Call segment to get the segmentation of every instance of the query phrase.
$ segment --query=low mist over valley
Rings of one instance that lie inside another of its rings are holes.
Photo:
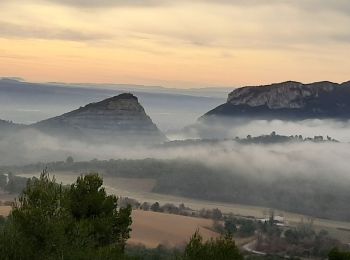
[[[230,105],[234,111],[236,105],[244,111],[237,116],[237,112],[224,115],[206,111],[205,106],[198,117],[189,124],[181,126],[183,107],[175,107],[167,131],[162,131],[135,94],[123,93],[87,104],[34,123],[20,124],[4,120],[0,121],[0,170],[10,181],[2,187],[4,194],[20,192],[24,187],[25,179],[36,175],[44,169],[64,183],[70,183],[77,175],[99,172],[105,179],[105,186],[110,193],[118,192],[140,201],[154,201],[164,203],[181,203],[185,201],[195,209],[207,204],[225,208],[227,213],[235,213],[228,210],[235,205],[242,207],[262,207],[252,212],[254,219],[271,208],[283,214],[300,214],[300,218],[316,218],[324,226],[324,220],[350,222],[350,212],[347,206],[350,196],[348,192],[350,181],[349,169],[350,145],[350,123],[347,118],[319,117],[320,112],[327,114],[328,107],[323,106],[327,96],[300,96],[298,90],[284,89],[284,96],[292,95],[283,102],[284,108],[268,105],[271,101],[269,87],[260,87],[259,92],[262,104],[264,113],[256,112],[256,116],[245,115],[243,106],[250,106],[255,109],[249,102],[260,97],[255,95]],[[306,107],[308,103],[318,104],[314,115],[288,118],[273,117],[282,109],[286,115],[298,115],[298,110]],[[180,104],[182,97],[169,93],[176,104]],[[341,235],[342,241],[350,241],[350,236]],[[63,91],[71,91],[69,86],[59,86]],[[53,106],[44,102],[40,105],[48,108]],[[298,102],[298,106],[288,104],[288,102]],[[67,101],[66,107],[74,106]],[[346,107],[341,103],[336,103],[341,107]],[[41,87],[50,90],[51,86]],[[188,96],[194,99],[198,96]]]

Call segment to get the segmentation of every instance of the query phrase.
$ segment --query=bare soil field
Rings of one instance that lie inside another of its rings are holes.
[[[127,243],[134,244],[142,244],[150,248],[154,248],[161,244],[171,247],[176,246],[180,246],[187,242],[193,233],[198,229],[203,238],[206,239],[219,236],[219,234],[208,229],[212,226],[212,220],[197,218],[161,213],[146,211],[134,210],[132,214],[133,220],[131,238]]]
[[[8,216],[11,210],[11,207],[9,206],[0,206],[0,216]]]

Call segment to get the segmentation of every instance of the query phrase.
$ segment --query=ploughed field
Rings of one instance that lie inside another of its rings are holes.
[[[9,206],[0,206],[0,216],[6,216],[10,213],[11,209],[11,207]]]
[[[197,229],[205,240],[213,237],[217,237],[219,234],[210,230],[212,224],[212,220],[207,219],[190,217],[170,214],[153,212],[149,211],[134,210],[132,213],[133,222],[132,227],[131,237],[128,243],[133,244],[142,244],[147,247],[154,248],[160,244],[171,247],[184,245],[185,244]]]

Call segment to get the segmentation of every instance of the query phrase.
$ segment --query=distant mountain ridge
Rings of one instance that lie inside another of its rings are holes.
[[[206,91],[198,90],[196,96],[192,95],[188,95],[186,91],[182,94],[182,90],[178,89],[176,95],[175,91],[164,89],[154,89],[146,87],[141,88],[136,86],[112,85],[108,87],[103,84],[73,84],[54,83],[56,84],[40,83],[33,83],[14,78],[0,79],[0,118],[26,124],[30,124],[65,113],[75,109],[80,106],[84,106],[89,103],[95,102],[127,92],[132,93],[137,96],[149,115],[159,128],[165,131],[173,129],[180,129],[192,123],[200,116],[212,108],[224,102],[230,89],[219,91],[221,98],[215,97],[216,94],[210,97]],[[174,120],[174,118],[181,118],[181,120]],[[213,88],[210,93],[214,93]]]
[[[227,102],[215,108],[204,115],[202,119],[217,117],[242,117],[266,119],[290,119],[329,118],[346,119],[350,118],[350,81],[346,82],[340,84],[326,81],[308,84],[292,81],[285,82],[262,86],[250,86],[237,89],[231,92],[228,96]]]
[[[30,126],[43,132],[58,135],[64,135],[72,137],[86,138],[99,140],[102,139],[109,140],[109,142],[133,142],[131,143],[145,142],[149,143],[166,141],[166,137],[157,127],[146,113],[144,109],[138,101],[137,97],[129,93],[125,93],[112,97],[96,103],[91,103],[83,107],[56,117],[41,121]]]

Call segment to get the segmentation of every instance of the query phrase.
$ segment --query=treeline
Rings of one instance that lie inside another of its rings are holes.
[[[289,226],[275,218],[273,211],[271,211],[269,218],[264,220],[255,219],[239,218],[232,216],[225,216],[224,219],[223,224],[217,223],[217,230],[224,234],[228,233],[236,237],[247,237],[254,236],[256,240],[251,249],[265,254],[271,256],[292,259],[304,258],[319,259],[326,259],[330,252],[334,252],[334,248],[343,250],[344,251],[349,251],[350,247],[348,244],[344,244],[338,240],[330,236],[327,231],[323,230],[316,231],[316,228],[313,224],[313,220],[302,221],[294,226]]]
[[[283,227],[275,225],[273,221],[267,221],[263,222],[257,221],[255,224],[257,237],[254,249],[257,251],[266,253],[267,255],[282,256],[280,257],[294,258],[301,257],[299,258],[325,259],[333,248],[341,248],[345,250],[350,250],[349,246],[341,243],[340,241],[330,236],[327,231],[323,230],[317,231],[313,225],[312,221],[301,222],[294,227],[289,227],[287,226]]]
[[[301,135],[291,135],[289,136],[279,135],[274,131],[270,133],[272,134],[266,135],[262,135],[254,137],[248,134],[246,138],[240,138],[236,137],[235,140],[236,141],[240,143],[247,144],[253,144],[251,143],[260,144],[272,144],[276,143],[295,142],[313,142],[317,143],[328,142],[339,142],[339,141],[327,135],[326,137],[320,136],[308,137],[304,137]]]
[[[245,204],[279,209],[311,216],[339,220],[350,221],[350,211],[348,204],[350,197],[348,190],[348,183],[331,178],[317,178],[305,175],[281,175],[268,178],[259,178],[259,176],[247,175],[225,168],[208,166],[201,162],[182,159],[161,160],[157,159],[129,160],[95,160],[83,162],[74,162],[71,157],[70,160],[45,164],[41,163],[15,168],[6,169],[13,172],[20,171],[39,171],[46,167],[51,171],[73,171],[78,173],[91,172],[102,172],[108,176],[134,178],[151,178],[157,180],[153,192],[176,195],[205,200]]]
[[[163,144],[159,145],[159,147],[169,148],[180,147],[192,146],[209,145],[215,145],[219,143],[233,141],[242,144],[272,144],[296,142],[312,142],[316,143],[329,142],[339,142],[339,141],[329,136],[325,136],[304,137],[301,135],[292,135],[288,136],[284,135],[279,135],[274,131],[269,134],[257,136],[248,135],[244,138],[236,137],[233,139],[196,139],[178,140],[166,142]]]
[[[172,203],[166,203],[162,205],[158,202],[151,203],[149,202],[140,202],[134,199],[126,197],[119,197],[119,201],[120,207],[125,207],[129,205],[134,209],[137,209],[145,211],[151,211],[155,212],[173,214],[178,215],[195,217],[211,219],[216,220],[223,220],[224,215],[221,210],[217,208],[209,209],[203,208],[199,210],[194,210],[186,206],[183,202],[177,206]]]

